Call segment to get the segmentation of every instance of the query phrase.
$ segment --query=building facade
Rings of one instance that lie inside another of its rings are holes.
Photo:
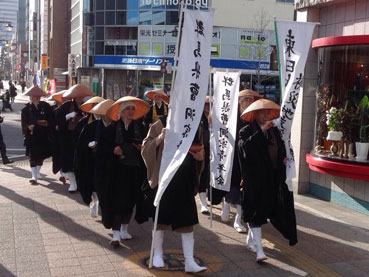
[[[369,214],[369,170],[368,151],[361,153],[361,143],[369,142],[369,125],[368,110],[363,109],[369,95],[369,0],[350,0],[346,1],[330,0],[300,0],[295,3],[298,21],[320,23],[315,32],[305,71],[305,76],[303,92],[298,104],[299,109],[295,117],[292,139],[298,159],[298,175],[295,186],[296,190],[300,192],[308,192],[322,198],[348,207],[364,213]],[[343,138],[331,138],[331,131],[341,132]]]
[[[72,56],[73,66],[78,65],[78,71],[72,70],[73,74],[78,73],[75,82],[84,83],[91,86],[96,92],[115,99],[128,94],[143,97],[145,91],[154,88],[163,88],[169,93],[171,85],[171,68],[161,71],[161,63],[172,64],[175,53],[178,30],[179,0],[133,0],[117,1],[113,0],[97,1],[84,1],[72,0],[71,5],[71,17],[70,52]],[[275,40],[273,28],[273,17],[289,20],[293,20],[293,5],[287,1],[264,0],[258,1],[246,1],[236,0],[230,5],[218,0],[209,1],[201,0],[202,9],[215,8],[215,23],[213,37],[211,67],[221,70],[227,69],[236,70],[242,70],[243,74],[241,79],[242,87],[252,87],[260,90],[271,98],[279,98],[275,54]],[[190,9],[193,1],[188,1]]]

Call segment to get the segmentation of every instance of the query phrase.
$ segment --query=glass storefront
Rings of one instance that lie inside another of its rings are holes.
[[[317,154],[326,155],[335,158],[340,158],[353,159],[355,152],[354,142],[360,141],[360,130],[363,125],[369,123],[361,121],[359,112],[359,104],[365,95],[369,96],[369,50],[368,45],[345,45],[320,48],[318,54],[319,60],[318,67],[318,84],[316,104],[317,110],[315,133],[315,144],[314,152]],[[328,131],[333,131],[342,132],[342,137],[339,142],[335,142],[339,150],[336,156],[332,152],[331,147],[334,140],[328,136]]]

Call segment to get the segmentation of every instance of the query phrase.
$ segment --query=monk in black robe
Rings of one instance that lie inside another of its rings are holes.
[[[257,253],[256,261],[261,261],[267,259],[262,249],[261,236],[261,225],[266,224],[269,218],[272,223],[289,241],[290,245],[297,244],[297,239],[296,222],[293,204],[293,192],[290,192],[285,182],[286,176],[286,169],[285,165],[287,161],[285,147],[280,135],[278,128],[274,127],[274,123],[270,120],[274,118],[271,111],[277,111],[275,116],[278,116],[279,106],[268,100],[262,99],[255,102],[244,112],[243,117],[249,116],[251,122],[241,129],[238,147],[244,183],[243,198],[242,204],[244,213],[243,214],[244,220],[248,222],[251,234],[246,241],[247,246]]]
[[[189,273],[195,273],[204,271],[207,267],[201,267],[193,259],[194,243],[193,226],[198,224],[198,218],[195,198],[198,188],[201,172],[203,168],[204,150],[202,136],[202,130],[201,126],[198,130],[192,145],[182,164],[177,171],[164,193],[160,201],[158,220],[158,230],[153,235],[154,243],[153,241],[154,248],[153,265],[156,267],[164,267],[163,252],[162,246],[164,238],[164,230],[172,230],[181,233],[183,250],[185,258],[185,271]],[[162,117],[152,125],[147,136],[144,141],[143,145],[142,154],[147,167],[149,183],[152,188],[156,187],[158,183],[158,174],[165,135],[166,117]]]
[[[53,132],[53,115],[51,106],[47,103],[39,99],[46,94],[39,88],[35,86],[24,94],[31,97],[31,102],[27,104],[25,108],[22,109],[21,116],[22,129],[24,137],[24,143],[26,147],[26,155],[29,156],[32,176],[30,180],[30,184],[36,184],[38,179],[40,178],[40,170],[44,160],[45,159],[51,156],[51,143]]]
[[[148,128],[149,127],[159,119],[160,117],[165,116],[168,114],[168,108],[167,104],[163,101],[165,99],[167,102],[168,97],[163,91],[157,90],[159,91],[151,91],[145,95],[154,101],[148,113],[146,114],[145,119],[145,124]]]

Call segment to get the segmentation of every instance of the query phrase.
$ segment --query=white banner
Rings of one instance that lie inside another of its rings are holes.
[[[310,47],[313,33],[316,23],[312,23],[288,21],[276,21],[276,30],[278,43],[280,67],[280,78],[282,90],[283,102],[282,102],[278,127],[280,131],[286,147],[288,161],[286,169],[286,182],[291,192],[292,190],[292,179],[296,177],[295,160],[290,138],[291,132],[291,128],[304,76],[305,65]]]
[[[174,85],[171,95],[164,145],[159,176],[159,184],[158,189],[154,203],[156,207],[159,203],[162,195],[185,158],[196,134],[202,114],[205,102],[205,98],[207,93],[210,61],[210,51],[213,23],[213,12],[193,10],[186,10],[184,13],[184,21],[183,32],[181,40],[178,68]]]
[[[212,117],[212,130],[210,140],[210,149],[211,157],[210,164],[211,184],[214,188],[228,192],[230,189],[233,163],[234,151],[237,151],[237,145],[235,145],[237,127],[238,105],[238,94],[240,78],[240,72],[233,73],[217,72],[214,75],[214,87],[213,104],[211,113]]]

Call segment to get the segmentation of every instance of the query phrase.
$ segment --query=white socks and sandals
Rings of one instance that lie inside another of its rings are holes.
[[[256,253],[256,262],[261,262],[267,259],[266,255],[264,254],[263,249],[261,237],[262,237],[261,227],[249,227],[249,228],[245,243],[246,243],[246,247],[253,252]]]
[[[193,232],[188,233],[181,233],[183,251],[185,260],[185,273],[198,273],[207,270],[207,268],[200,266],[195,262],[194,257],[194,241]],[[154,250],[153,261],[153,266],[159,268],[166,267],[163,258],[163,249],[164,231],[159,230],[155,232],[155,237],[153,232],[153,240],[154,238],[153,246]]]
[[[241,205],[235,205],[237,213],[236,214],[234,222],[234,228],[237,232],[241,233],[245,233],[247,231],[245,227],[243,226],[242,221],[242,209]],[[224,222],[228,222],[230,219],[230,210],[231,204],[230,204],[225,201],[224,201],[221,214],[221,220]]]
[[[29,181],[32,185],[37,184],[39,179],[41,179],[40,171],[41,167],[42,166],[34,166],[36,167],[31,167],[31,171],[32,177]]]
[[[117,246],[119,246],[121,240],[128,240],[132,239],[132,237],[128,232],[128,224],[121,224],[121,226],[120,231],[116,230],[113,230],[113,237],[111,241],[110,240],[110,245]]]

